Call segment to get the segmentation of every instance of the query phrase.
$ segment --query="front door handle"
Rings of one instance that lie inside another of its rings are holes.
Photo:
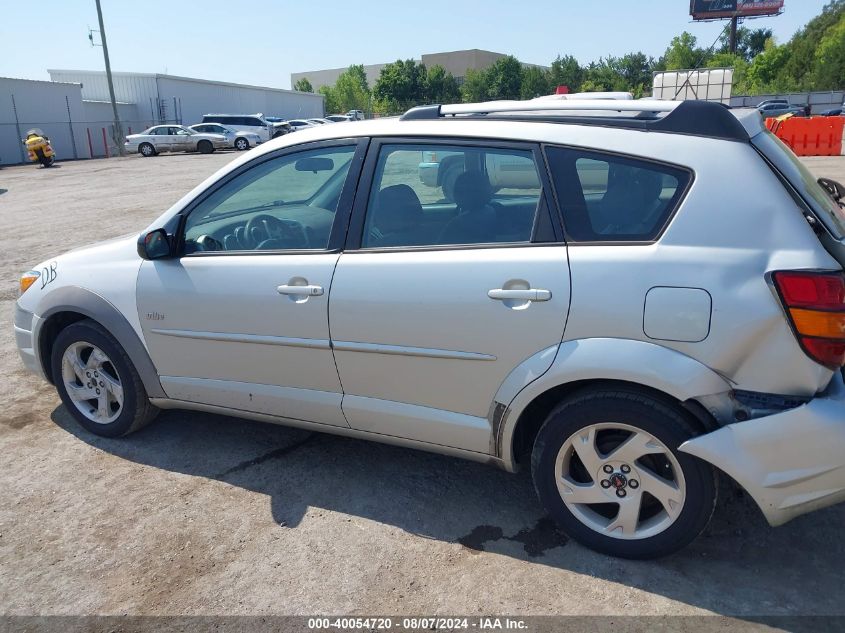
[[[544,289],[492,289],[488,291],[488,297],[495,300],[514,300],[543,302],[551,299],[552,295],[551,291]]]
[[[276,288],[279,294],[295,296],[304,296],[308,297],[313,296],[321,296],[325,293],[323,287],[318,285],[281,285]]]

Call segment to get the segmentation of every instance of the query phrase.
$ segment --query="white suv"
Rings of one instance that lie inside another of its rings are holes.
[[[689,543],[705,528],[717,500],[717,475],[724,473],[749,492],[772,526],[845,499],[845,387],[840,370],[845,360],[845,217],[835,182],[820,186],[789,150],[764,128],[757,112],[698,102],[598,101],[471,104],[417,108],[398,118],[315,128],[274,140],[234,161],[186,195],[136,239],[121,238],[50,259],[23,276],[15,317],[16,338],[25,366],[55,385],[65,405],[85,429],[104,436],[123,436],[150,421],[159,409],[190,409],[238,416],[436,451],[514,470],[529,466],[541,502],[569,535],[602,552],[635,559],[664,555]],[[461,158],[452,201],[419,180],[419,163],[424,152]],[[533,186],[493,187],[488,172],[490,164],[533,171]]]

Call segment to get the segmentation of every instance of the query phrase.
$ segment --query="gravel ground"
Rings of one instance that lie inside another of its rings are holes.
[[[0,455],[0,611],[5,614],[418,614],[577,614],[632,615],[722,614],[753,622],[765,615],[845,615],[837,589],[845,562],[842,534],[845,505],[804,516],[781,528],[770,529],[750,500],[727,486],[708,532],[684,552],[657,562],[624,562],[592,553],[557,533],[544,517],[526,473],[510,475],[485,466],[437,455],[204,414],[165,411],[155,424],[126,439],[110,440],[89,435],[72,422],[52,388],[26,373],[18,359],[10,322],[19,274],[46,257],[98,240],[139,230],[196,184],[235,156],[230,153],[66,162],[49,171],[30,166],[0,169],[0,307],[7,323],[0,330],[0,358],[5,378],[0,385]],[[845,180],[845,158],[807,160],[815,172]]]

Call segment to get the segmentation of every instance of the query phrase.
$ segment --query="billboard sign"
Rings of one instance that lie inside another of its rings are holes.
[[[784,0],[690,0],[690,13],[694,20],[703,20],[736,17],[750,17],[772,15],[777,15],[783,10]]]

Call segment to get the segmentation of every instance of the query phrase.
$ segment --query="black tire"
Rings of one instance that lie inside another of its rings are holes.
[[[668,555],[688,545],[705,529],[714,511],[717,495],[716,471],[707,463],[677,450],[682,443],[699,433],[685,412],[668,400],[659,399],[635,388],[623,389],[591,389],[574,394],[550,413],[536,438],[531,458],[532,476],[539,498],[552,517],[567,534],[587,547],[602,553],[628,559],[651,559]],[[685,498],[683,507],[676,519],[660,533],[636,540],[627,540],[600,533],[582,522],[565,504],[557,488],[555,467],[557,455],[565,442],[580,430],[591,425],[609,422],[639,428],[663,443],[679,463],[685,483]]]
[[[198,142],[197,148],[200,153],[205,154],[211,154],[214,150],[213,144],[207,140],[202,140]]]
[[[235,139],[234,144],[235,149],[239,151],[244,151],[250,149],[249,141],[245,138],[239,137]]]
[[[98,323],[89,318],[72,324],[60,332],[56,339],[52,350],[51,363],[52,374],[57,390],[64,405],[74,418],[87,430],[94,434],[106,437],[120,437],[137,431],[155,418],[160,410],[150,403],[141,378],[125,351],[109,332]],[[79,410],[69,396],[62,375],[62,357],[67,348],[78,341],[93,344],[105,353],[117,374],[123,389],[123,405],[119,416],[112,422],[103,424],[92,421]]]
[[[142,143],[139,147],[139,154],[145,157],[150,157],[154,156],[158,153],[153,145],[149,143]]]

